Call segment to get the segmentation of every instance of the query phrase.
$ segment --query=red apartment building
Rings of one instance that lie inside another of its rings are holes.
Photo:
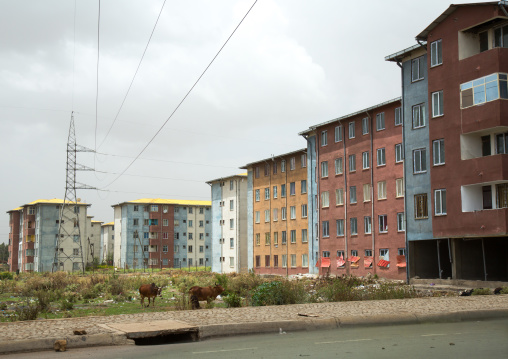
[[[9,271],[14,272],[18,270],[18,252],[19,248],[20,228],[20,208],[8,211],[9,217],[9,238],[8,249],[9,257],[8,259]]]
[[[316,174],[312,178],[316,183],[311,185],[312,191],[318,194],[315,204],[318,208],[317,235],[320,251],[316,265],[320,268],[319,273],[338,275],[347,274],[363,276],[369,273],[392,279],[405,279],[405,239],[402,133],[401,99],[395,99],[370,108],[314,126],[300,134],[307,138],[311,161],[315,158]]]

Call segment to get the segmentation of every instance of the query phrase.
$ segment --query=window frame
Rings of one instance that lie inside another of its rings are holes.
[[[395,145],[395,163],[402,163],[404,160],[404,153],[402,145],[402,143],[399,143]]]
[[[364,117],[363,119],[362,117],[362,135],[366,135],[369,134],[369,119],[368,117]]]
[[[350,186],[350,204],[356,204],[357,202],[357,197],[356,186]]]
[[[426,121],[425,117],[426,113],[425,109],[425,105],[424,103],[420,103],[412,106],[412,121],[413,129],[418,129],[426,127]],[[415,114],[419,114],[416,117]]]
[[[424,56],[421,56],[411,60],[411,81],[412,83],[423,80],[426,77],[424,76],[425,70],[425,65]],[[416,77],[415,76],[415,69],[417,70]],[[417,64],[416,68],[415,64]]]
[[[369,169],[370,167],[369,151],[364,151],[366,152],[362,152],[362,169]]]
[[[343,126],[341,125],[335,127],[334,137],[335,143],[343,141]]]
[[[325,130],[321,132],[321,147],[327,146],[328,142],[327,137],[327,131]]]
[[[415,220],[422,219],[428,219],[428,198],[427,193],[422,193],[420,194],[415,194],[414,197],[414,214]],[[419,203],[422,202],[424,203]]]
[[[432,117],[435,118],[439,117],[444,116],[444,103],[443,90],[441,90],[432,93]],[[436,113],[436,105],[437,107],[438,113]]]
[[[364,233],[367,234],[371,234],[372,232],[372,220],[371,216],[364,216]]]
[[[376,131],[381,131],[386,129],[385,122],[385,112],[381,112],[377,114],[376,115]]]
[[[396,107],[394,111],[394,125],[396,126],[400,126],[403,124],[402,117],[402,108],[400,107]]]
[[[378,148],[376,151],[376,157],[377,165],[378,167],[382,166],[386,166],[386,151],[384,147],[382,148]]]
[[[441,166],[445,164],[445,154],[444,139],[435,139],[437,140],[433,140],[432,144],[433,152],[433,166]],[[436,159],[436,155],[437,153],[437,157]]]
[[[341,157],[339,157],[334,160],[335,170],[335,175],[339,175],[343,174],[343,158]]]
[[[434,190],[434,212],[435,216],[442,216],[447,215],[446,202],[446,189],[442,188],[443,189],[438,189]]]
[[[387,214],[381,214],[383,215],[378,215],[378,223],[379,233],[388,233],[388,227]]]
[[[442,46],[442,39],[438,39],[438,40],[431,42],[431,49],[430,54],[431,58],[430,65],[431,68],[441,65],[442,65],[443,61]]]
[[[427,172],[426,159],[426,148],[421,148],[417,149],[413,149],[413,174],[422,174]],[[417,163],[419,163],[419,170],[417,170]],[[419,161],[417,162],[416,160],[418,157]]]

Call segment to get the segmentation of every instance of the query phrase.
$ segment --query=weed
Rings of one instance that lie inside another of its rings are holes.
[[[252,295],[251,301],[253,306],[276,305],[296,304],[305,302],[307,295],[303,286],[300,282],[284,280],[285,281],[274,281],[262,284],[256,289]]]
[[[492,294],[491,290],[488,288],[475,288],[471,294],[472,295],[488,295]]]
[[[0,272],[0,280],[12,280],[13,278],[13,274],[9,272]]]
[[[242,305],[242,299],[238,294],[234,293],[231,293],[226,296],[223,297],[224,302],[227,304],[227,307],[241,307]]]

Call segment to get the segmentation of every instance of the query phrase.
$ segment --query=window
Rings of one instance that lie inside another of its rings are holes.
[[[230,267],[234,267],[234,257],[229,257],[230,261]]]
[[[345,266],[344,255],[344,251],[342,250],[338,250],[337,253],[337,258],[339,258],[343,260],[343,263],[340,267],[337,263],[337,267],[342,268],[346,267]]]
[[[296,185],[295,182],[291,182],[290,185],[290,195],[293,196],[294,196],[296,192],[296,187],[295,189]]]
[[[440,91],[432,93],[432,109],[433,117],[438,117],[443,115],[444,114],[443,105],[443,91]]]
[[[260,223],[260,211],[256,211],[255,214],[255,223]]]
[[[234,209],[234,200],[230,200],[230,211],[233,211]],[[202,228],[202,221],[200,221],[200,225]]]
[[[367,151],[362,153],[362,168],[364,169],[368,169],[369,167],[369,152]]]
[[[327,131],[322,131],[321,134],[321,146],[326,146],[327,144]]]
[[[426,65],[423,56],[412,60],[411,67],[412,67],[411,71],[412,75],[411,77],[413,82],[420,80],[424,78],[424,69]]]
[[[260,201],[260,191],[261,190],[257,189],[255,191],[255,201],[258,202]]]
[[[270,167],[269,163],[265,163],[264,166],[264,176],[269,176],[270,172]]]
[[[350,189],[350,203],[357,203],[356,190],[356,186],[351,186]]]
[[[295,170],[296,166],[296,159],[295,157],[291,157],[290,160],[290,169],[291,171]]]
[[[163,226],[169,226],[169,220],[167,219],[163,219]]]
[[[323,221],[322,224],[322,236],[325,237],[329,237],[329,221]]]
[[[266,210],[264,211],[265,217],[265,223],[269,222],[270,220],[270,210]]]
[[[497,184],[496,187],[496,194],[497,208],[508,208],[508,185],[507,183],[503,183],[501,184]]]
[[[353,155],[349,155],[349,171],[352,172],[356,171],[356,157],[353,153]]]
[[[269,246],[270,244],[270,232],[266,232],[265,235],[265,245]]]
[[[276,199],[278,195],[277,192],[277,186],[273,186],[273,198]]]
[[[364,228],[365,234],[370,234],[371,232],[371,217],[369,216],[365,216],[364,219]]]
[[[396,179],[396,196],[397,198],[402,197],[404,197],[404,185],[403,178],[398,178],[400,179]]]
[[[133,210],[137,212],[138,210],[139,212],[139,206],[137,205],[135,205]]]
[[[307,266],[308,268],[308,254],[302,254],[302,267],[306,268]]]
[[[278,164],[274,159],[273,164],[273,174],[277,174],[277,168]]]
[[[302,229],[302,243],[307,243],[308,241],[307,229]]]
[[[174,251],[175,253],[179,253],[179,245],[175,245],[174,247]]]
[[[379,254],[381,258],[385,260],[389,260],[389,250],[387,249],[380,249]]]
[[[191,227],[192,229],[193,225],[193,220],[189,220],[188,223],[188,227]]]
[[[337,236],[344,236],[344,219],[338,219],[340,220],[336,220],[336,228]]]
[[[190,232],[188,234],[188,239],[191,240],[193,239],[193,234],[194,233]]]
[[[34,254],[34,250],[32,249],[27,249],[26,251],[26,255],[29,256],[33,256]],[[79,248],[74,248],[73,251],[73,255],[77,256],[78,254],[79,256]],[[137,246],[134,246],[134,252],[137,252]]]
[[[291,230],[290,233],[290,237],[291,243],[294,243],[292,244],[296,243],[296,230]]]
[[[193,253],[193,246],[192,245],[188,245],[188,253]]]
[[[301,194],[303,194],[307,193],[307,185],[306,180],[302,180],[301,183]]]
[[[508,153],[508,133],[504,133],[500,134],[496,134],[495,139],[496,137],[496,154],[504,154]],[[443,156],[444,159],[444,154]],[[444,153],[444,149],[443,152]]]
[[[503,47],[507,48],[508,46],[508,25],[505,25],[505,26],[494,29],[494,42],[493,46],[496,47]]]
[[[404,214],[402,211],[401,213],[397,213],[397,229],[400,233],[401,232],[405,231],[405,221]]]
[[[307,166],[307,154],[302,154],[301,157],[301,167],[304,168]]]
[[[418,194],[414,196],[415,210],[415,219],[423,219],[428,218],[427,194]]]
[[[321,161],[321,177],[328,177],[328,163],[327,161],[323,161],[322,163]]]
[[[204,233],[199,233],[199,238],[200,240],[204,240]]]
[[[281,184],[281,196],[282,198],[286,197],[286,186],[285,184]]]
[[[329,207],[329,192],[327,191],[325,191],[321,193],[321,198],[322,208],[326,208]]]
[[[372,250],[370,249],[366,249],[364,252],[365,257],[372,257]]]
[[[343,135],[343,133],[342,126],[336,126],[335,129],[335,142],[339,142],[342,141]]]
[[[292,269],[294,266],[295,268],[297,264],[296,261],[296,254],[291,254],[291,265]]]
[[[387,194],[386,181],[380,181],[377,183],[378,191],[378,200],[385,199],[387,198]]]
[[[151,207],[150,211],[153,212],[158,212],[158,205],[151,205]]]
[[[301,204],[301,214],[302,218],[307,218],[307,204],[303,204],[302,206]]]
[[[413,151],[413,173],[416,174],[421,173],[425,173],[426,171],[426,150],[427,149],[423,148],[421,149],[417,149]]]
[[[349,139],[351,139],[355,138],[355,122],[353,121],[354,122],[349,122]]]
[[[230,190],[233,190],[234,188],[234,181],[232,180],[230,180]],[[203,209],[200,209],[200,213],[202,213],[201,210]]]
[[[256,233],[255,238],[256,245],[259,246],[260,244],[260,233]]]
[[[336,158],[335,161],[335,175],[338,175],[343,173],[343,162],[342,158]]]
[[[144,225],[147,226],[151,224],[149,222],[151,221],[148,219],[144,219]],[[180,225],[176,223],[179,221],[175,220],[175,226]]]
[[[383,111],[382,113],[376,114],[376,129],[377,131],[384,130],[385,128],[385,115]]]
[[[364,202],[367,202],[371,200],[370,189],[370,184],[364,184],[363,187],[363,197]]]
[[[270,198],[270,188],[265,188],[264,193],[265,191],[265,200],[269,200]]]
[[[344,203],[344,190],[342,189],[337,189],[335,190],[336,198],[336,205],[343,205]]]
[[[357,218],[352,218],[350,219],[351,235],[356,235],[358,234],[357,229]]]
[[[287,255],[283,254],[282,257],[282,267],[285,268],[287,267]]]
[[[446,189],[438,189],[434,191],[435,216],[441,215],[445,215],[447,214],[446,209]]]
[[[438,140],[434,140],[433,143],[433,163],[436,167],[436,165],[441,165],[445,164],[445,154],[444,143],[444,139],[440,139]]]
[[[382,166],[386,165],[385,150],[385,148],[379,148],[381,149],[377,149],[377,166]]]
[[[287,214],[287,209],[286,207],[282,207],[281,210],[281,218],[282,220],[286,220]]]
[[[273,235],[273,242],[276,247],[278,244],[278,232],[274,232]]]
[[[387,216],[388,215],[380,215],[378,216],[379,222],[379,232],[381,233],[385,233],[388,231]]]
[[[431,67],[433,67],[442,64],[442,41],[441,39],[431,43]]]
[[[419,104],[412,107],[412,111],[413,129],[415,129],[425,127],[425,109],[424,104]]]
[[[149,225],[152,226],[157,226],[158,224],[158,219],[149,219]]]
[[[395,108],[395,112],[394,110],[395,116],[395,126],[403,125],[402,124],[402,116],[401,107]]]
[[[403,160],[403,151],[402,144],[396,144],[395,147],[395,162],[398,163],[402,162]]]
[[[504,99],[508,99],[507,74],[505,73],[495,73],[484,77],[464,83],[460,85],[461,95],[461,108],[465,108],[481,104],[501,98]]]
[[[134,220],[133,218],[133,224],[134,226],[138,226],[139,224],[139,219],[135,218]],[[30,221],[29,224],[28,228],[30,228]]]
[[[270,267],[270,255],[265,255],[265,267]]]
[[[275,208],[273,210],[273,221],[278,221],[278,210],[279,209]]]
[[[481,137],[482,149],[482,156],[490,156],[491,154],[491,150],[490,135],[486,135]]]
[[[234,219],[230,219],[230,229],[233,229],[234,227]]]
[[[163,232],[163,239],[168,239],[169,237],[169,233],[167,232]]]
[[[290,219],[296,219],[296,206],[290,206]]]
[[[163,245],[163,252],[166,253],[168,252],[168,245]]]
[[[286,162],[285,160],[281,160],[281,171],[282,173],[286,172]]]
[[[287,244],[287,235],[286,231],[281,231],[281,242],[283,245]]]
[[[362,119],[362,134],[365,135],[369,133],[369,119],[367,117]]]
[[[255,256],[256,266],[256,267],[260,267],[261,266],[260,257],[261,256],[257,255]]]

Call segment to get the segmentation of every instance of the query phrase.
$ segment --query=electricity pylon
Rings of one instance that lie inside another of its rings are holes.
[[[95,152],[85,147],[77,145],[76,141],[74,119],[72,112],[68,136],[67,149],[66,184],[64,198],[60,210],[58,228],[58,234],[55,245],[55,254],[53,266],[53,271],[65,270],[65,263],[70,261],[72,264],[72,270],[81,270],[84,274],[85,268],[83,256],[82,233],[82,225],[86,224],[86,211],[81,216],[84,223],[80,223],[80,216],[81,208],[79,200],[76,193],[76,189],[93,189],[95,188],[76,182],[76,171],[80,170],[85,171],[89,171],[94,169],[76,163],[76,156],[77,152]]]

